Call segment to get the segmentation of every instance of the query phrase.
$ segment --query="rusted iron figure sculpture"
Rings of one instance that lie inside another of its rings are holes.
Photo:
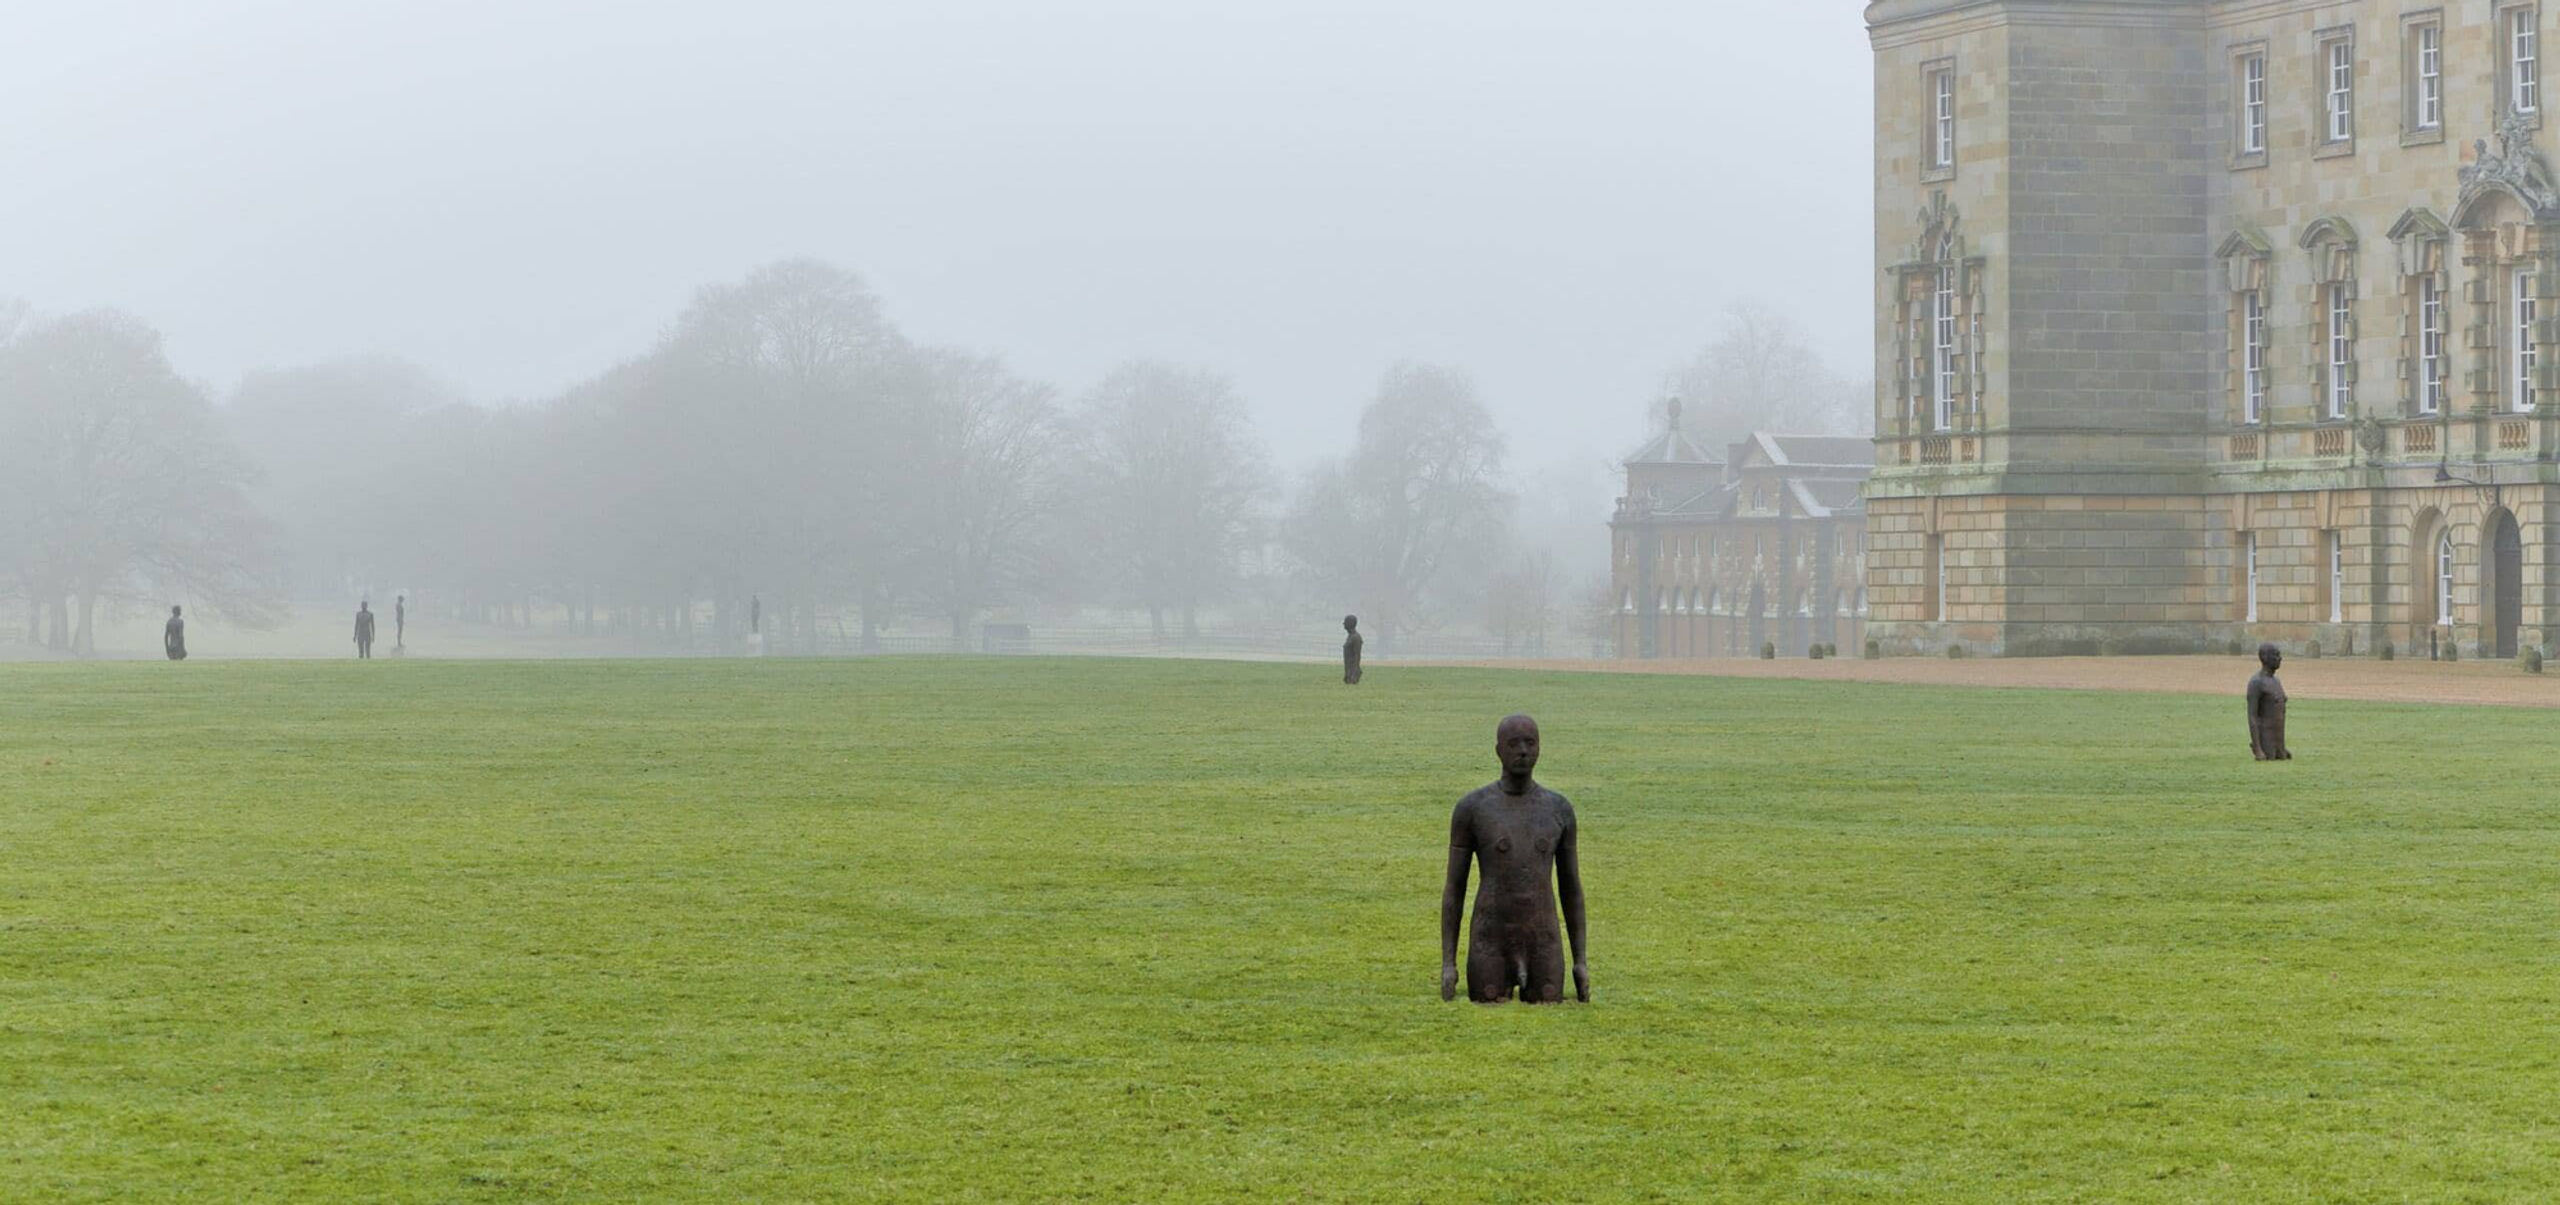
[[[1466,957],[1466,989],[1472,1002],[1497,1003],[1516,998],[1533,1004],[1562,1001],[1565,939],[1570,938],[1572,979],[1577,1000],[1589,1002],[1584,899],[1577,853],[1578,828],[1570,802],[1531,778],[1540,753],[1538,726],[1530,716],[1514,714],[1499,723],[1496,746],[1503,777],[1461,799],[1453,812],[1442,908],[1442,998],[1454,999],[1457,991],[1459,927],[1471,863],[1483,868]],[[1559,897],[1563,924],[1559,934]]]
[[[2272,643],[2263,643],[2257,650],[2262,670],[2250,679],[2245,694],[2252,753],[2257,760],[2288,760],[2292,757],[2285,741],[2287,695],[2277,676],[2282,660],[2281,651]]]
[[[1344,684],[1357,686],[1362,676],[1361,659],[1364,640],[1357,630],[1357,616],[1345,615],[1343,622],[1346,638],[1343,647]]]

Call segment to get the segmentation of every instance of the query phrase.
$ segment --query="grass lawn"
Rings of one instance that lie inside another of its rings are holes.
[[[2228,699],[1379,667],[1353,692],[1325,666],[971,660],[0,665],[0,1198],[1164,1200],[2554,1200],[2560,1193],[2560,749],[2550,712],[2295,701],[2289,766],[2248,759],[2236,660]],[[1543,720],[1546,782],[1575,800],[1591,897],[1593,1006],[1480,1008],[1437,999],[1437,901],[1449,807],[1493,775],[1492,724],[1512,708]]]

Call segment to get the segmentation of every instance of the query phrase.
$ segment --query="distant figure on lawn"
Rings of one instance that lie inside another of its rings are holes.
[[[182,662],[188,656],[185,645],[184,624],[180,607],[173,605],[170,616],[164,628],[164,651],[168,659]]]
[[[1357,615],[1346,615],[1343,621],[1343,627],[1347,634],[1343,647],[1344,684],[1357,685],[1362,677],[1361,659],[1364,640],[1357,630]]]
[[[395,596],[395,650],[405,651],[405,594]]]
[[[360,659],[369,659],[375,636],[375,618],[369,609],[369,600],[361,601],[354,623],[354,639]]]
[[[2292,757],[2285,743],[2287,695],[2277,676],[2282,660],[2281,652],[2274,643],[2262,643],[2258,651],[2262,670],[2250,679],[2245,694],[2252,753],[2257,760],[2288,760]]]
[[[1483,868],[1465,962],[1468,997],[1476,1003],[1499,1003],[1516,997],[1528,1003],[1561,1003],[1565,968],[1562,937],[1570,937],[1572,977],[1577,1000],[1589,1002],[1584,896],[1578,865],[1578,825],[1567,799],[1537,784],[1532,777],[1540,752],[1538,727],[1530,716],[1512,715],[1499,723],[1496,746],[1503,777],[1463,798],[1453,811],[1442,910],[1442,999],[1456,998],[1459,927],[1471,862]],[[1558,926],[1558,896],[1562,901],[1563,935]]]

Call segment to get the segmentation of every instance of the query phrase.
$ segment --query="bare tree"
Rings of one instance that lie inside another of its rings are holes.
[[[297,592],[308,598],[328,587],[364,586],[416,568],[384,522],[387,511],[408,501],[384,496],[421,415],[460,403],[460,392],[415,364],[386,356],[358,356],[301,367],[255,371],[244,376],[223,412],[226,427],[257,462],[261,479],[253,494],[262,511],[278,520]]]
[[[987,605],[1034,589],[1050,553],[1042,538],[1058,489],[1063,447],[1061,422],[1048,387],[1016,377],[995,359],[948,351],[932,351],[920,363],[914,502],[909,530],[917,593],[948,619],[956,648]]]
[[[1713,340],[1667,380],[1666,391],[1684,399],[1683,422],[1690,434],[1716,448],[1739,440],[1755,429],[1814,434],[1859,431],[1870,407],[1866,389],[1828,367],[1808,344],[1799,324],[1765,305],[1745,302],[1734,305],[1726,313]],[[1663,398],[1652,400],[1651,422],[1657,428],[1666,420]]]
[[[209,400],[169,366],[157,332],[128,315],[98,310],[35,325],[0,351],[0,503],[25,529],[7,549],[34,605],[51,613],[50,642],[77,652],[94,652],[94,619],[100,606],[188,597],[207,612],[253,626],[273,620],[278,594],[269,529],[252,509],[245,489],[254,472],[225,437]]]
[[[1111,373],[1085,398],[1077,421],[1079,506],[1101,560],[1100,569],[1126,599],[1148,610],[1155,638],[1165,637],[1167,611],[1179,612],[1185,636],[1196,635],[1200,605],[1223,597],[1235,586],[1271,483],[1267,457],[1252,432],[1250,417],[1230,381],[1210,371],[1137,361]]]
[[[1475,603],[1484,596],[1483,574],[1497,554],[1513,500],[1503,483],[1504,442],[1464,373],[1428,365],[1400,364],[1387,372],[1374,399],[1362,413],[1355,447],[1347,458],[1319,467],[1303,485],[1288,524],[1287,546],[1315,584],[1362,615],[1383,647],[1405,632],[1431,626],[1450,606]]]
[[[1564,588],[1563,578],[1553,554],[1542,549],[1520,552],[1508,567],[1494,577],[1487,599],[1486,627],[1501,640],[1504,654],[1523,653],[1542,656],[1547,652],[1548,638]]]

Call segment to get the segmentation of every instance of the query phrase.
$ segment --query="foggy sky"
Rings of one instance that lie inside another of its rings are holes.
[[[0,73],[0,290],[52,311],[116,304],[161,327],[182,370],[225,392],[243,370],[380,350],[416,359],[483,401],[539,398],[641,351],[695,288],[784,255],[813,254],[864,273],[911,336],[993,352],[1074,395],[1118,361],[1139,354],[1207,364],[1235,375],[1284,465],[1339,451],[1384,366],[1407,356],[1471,369],[1524,465],[1618,453],[1640,437],[1644,401],[1733,299],[1767,297],[1796,318],[1837,369],[1870,372],[1870,61],[1855,0],[701,0],[151,0],[9,5]]]

